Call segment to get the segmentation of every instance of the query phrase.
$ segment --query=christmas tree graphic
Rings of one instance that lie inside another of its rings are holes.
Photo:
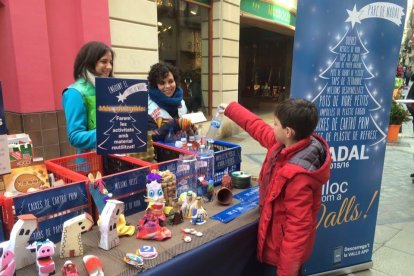
[[[111,126],[108,130],[104,132],[104,135],[108,136],[98,147],[104,150],[109,150],[108,146],[112,147],[110,150],[131,150],[132,151],[146,146],[146,142],[142,140],[138,135],[142,133],[140,129],[135,126],[136,120],[129,114],[127,114],[122,116],[117,114],[110,120]]]
[[[371,86],[376,77],[372,72],[375,69],[371,66],[367,65],[369,51],[364,44],[362,37],[362,33],[352,23],[352,27],[347,29],[346,33],[341,37],[337,36],[338,43],[329,49],[335,55],[333,59],[327,61],[328,66],[325,70],[321,69],[317,78],[325,83],[318,87],[317,95],[311,100],[319,105],[320,119],[316,132],[322,136],[329,142],[364,141],[370,146],[374,146],[382,142],[385,143],[386,134],[382,128],[382,121],[378,122],[379,114],[383,109],[381,103],[383,99],[376,99],[379,95],[378,91]]]

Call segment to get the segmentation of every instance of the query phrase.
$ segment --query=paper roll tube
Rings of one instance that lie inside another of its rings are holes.
[[[231,190],[226,187],[221,187],[217,192],[217,200],[219,204],[224,205],[229,205],[232,201],[233,195],[231,191]]]

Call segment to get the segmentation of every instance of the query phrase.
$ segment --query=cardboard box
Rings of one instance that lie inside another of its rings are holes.
[[[14,168],[12,169],[10,174],[5,174],[3,177],[5,188],[6,191],[14,194],[19,193],[26,193],[29,188],[41,189],[50,187],[46,166],[43,164],[36,164],[36,165]]]
[[[8,144],[10,161],[11,165],[11,168],[23,167],[31,165],[33,162],[33,147],[32,142],[29,136],[24,133],[19,134],[7,135]]]

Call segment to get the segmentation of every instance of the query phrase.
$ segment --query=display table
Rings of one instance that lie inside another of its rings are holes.
[[[120,237],[121,244],[108,251],[98,248],[100,235],[97,225],[92,230],[82,235],[84,246],[84,255],[97,255],[103,264],[105,275],[135,275],[140,271],[126,264],[122,260],[126,253],[135,253],[138,248],[144,245],[154,246],[159,254],[157,258],[144,261],[145,272],[139,275],[239,275],[243,271],[253,269],[256,249],[257,223],[259,215],[258,207],[225,224],[209,218],[204,225],[191,225],[189,218],[177,226],[166,226],[172,231],[172,238],[162,241],[144,240],[136,239],[135,235],[131,237]],[[198,237],[191,235],[192,241],[186,244],[182,239],[181,228],[193,228],[204,233],[202,237]],[[213,215],[227,208],[219,205],[215,202],[203,204],[209,215]],[[60,273],[61,267],[68,258],[60,259],[58,255],[61,243],[57,243],[54,259],[56,266],[56,272]],[[70,258],[77,266],[80,275],[88,275],[81,257]],[[16,271],[18,275],[37,275],[35,264]],[[139,219],[143,216],[142,212],[127,217],[127,222],[135,226]],[[239,201],[233,198],[233,205]],[[237,193],[241,191],[236,189],[232,192]]]

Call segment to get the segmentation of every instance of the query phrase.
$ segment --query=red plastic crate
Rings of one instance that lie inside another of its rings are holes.
[[[102,173],[102,178],[108,191],[113,194],[113,198],[121,200],[126,204],[126,214],[131,214],[136,210],[131,211],[127,209],[128,206],[137,202],[133,202],[134,195],[139,194],[144,192],[146,183],[145,178],[149,171],[149,167],[151,163],[127,156],[112,155],[104,156],[99,155],[94,152],[90,152],[82,154],[53,159],[46,161],[48,169],[51,172],[70,181],[81,179],[87,183],[88,193],[89,191],[89,180],[87,176],[90,172],[95,176],[98,171]],[[134,187],[119,189],[114,183],[120,179],[126,179],[131,175],[139,177],[140,181],[139,185],[135,184]],[[93,217],[96,221],[98,217],[97,210],[94,205]],[[142,205],[142,201],[138,204]]]
[[[149,166],[151,163],[137,159],[125,156],[118,156],[114,155],[102,156],[93,152],[86,153],[53,159],[45,161],[47,169],[60,179],[64,180],[66,184],[76,181],[88,180],[86,176],[90,173],[95,175],[99,170],[103,176],[121,172],[137,168]]]
[[[22,212],[23,208],[15,206],[16,202],[25,203],[22,205],[28,206],[34,201],[38,202],[41,199],[50,199],[50,195],[55,195],[61,190],[60,194],[65,194],[74,187],[77,187],[82,190],[82,194],[86,195],[85,202],[81,205],[73,205],[64,207],[60,206],[55,210],[49,208],[47,214],[38,216],[39,223],[62,216],[67,216],[70,218],[76,215],[80,212],[85,209],[88,213],[92,213],[92,201],[89,192],[85,186],[85,181],[80,181],[76,182],[72,182],[62,186],[54,187],[45,190],[41,190],[31,193],[23,194],[10,197],[5,197],[0,194],[0,205],[2,206],[3,224],[6,239],[8,239],[15,222],[17,221],[17,216],[32,212],[27,211]],[[58,241],[55,238],[54,242]]]

